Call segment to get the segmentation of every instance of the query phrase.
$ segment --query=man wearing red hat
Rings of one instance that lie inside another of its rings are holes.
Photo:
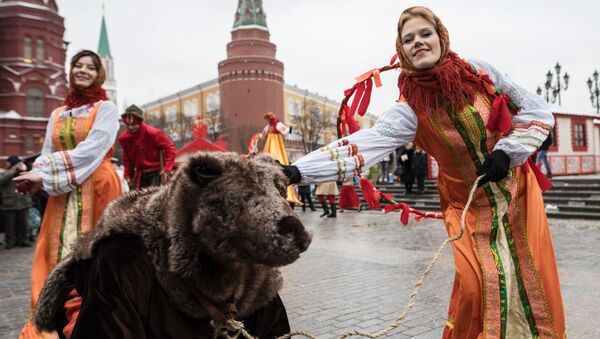
[[[134,105],[130,105],[122,115],[122,119],[127,129],[118,137],[118,141],[123,149],[123,153],[124,175],[129,184],[130,188],[138,190],[146,187],[159,185],[169,172],[173,170],[175,155],[175,147],[172,141],[160,130],[143,123],[142,109]]]

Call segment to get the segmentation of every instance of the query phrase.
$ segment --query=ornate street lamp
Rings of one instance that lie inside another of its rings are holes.
[[[592,104],[593,107],[596,108],[596,113],[600,113],[600,101],[599,103],[600,91],[598,85],[598,80],[599,74],[597,70],[593,73],[594,82],[593,80],[593,83],[591,78],[588,78],[587,84],[590,91],[591,96],[590,97]],[[594,84],[594,87],[591,86]]]
[[[560,74],[561,70],[561,66],[558,62],[555,66],[556,78],[556,84],[553,86],[552,82],[554,75],[549,69],[546,75],[546,81],[544,85],[546,91],[545,98],[547,102],[555,103],[558,97],[558,104],[561,105],[561,92],[567,90],[570,77],[566,71],[561,82]],[[542,89],[538,85],[537,94],[542,96]],[[564,87],[562,84],[564,81]]]

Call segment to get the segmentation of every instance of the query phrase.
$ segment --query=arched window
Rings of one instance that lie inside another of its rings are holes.
[[[168,124],[177,122],[178,118],[177,110],[176,106],[169,106],[165,111],[165,119]]]
[[[191,101],[187,100],[186,101],[184,105],[184,109],[183,112],[185,116],[188,116],[192,114],[192,105]]]
[[[27,37],[24,37],[24,55],[22,55],[26,58],[32,58],[32,42],[31,38]]]
[[[45,101],[44,94],[42,90],[34,87],[27,90],[26,95],[27,115],[31,117],[43,117],[45,109]]]
[[[38,38],[36,41],[36,59],[39,60],[44,60],[44,42],[43,40]]]
[[[195,97],[192,101],[192,113],[194,117],[198,115],[198,101]]]
[[[216,110],[220,110],[220,92],[218,91],[216,91],[214,95],[214,99],[215,105]]]
[[[216,110],[216,106],[215,97],[213,93],[209,93],[207,96],[206,103],[206,108],[207,112],[211,112],[215,110]]]

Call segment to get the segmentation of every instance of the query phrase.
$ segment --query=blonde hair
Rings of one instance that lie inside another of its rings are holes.
[[[431,23],[435,28],[440,40],[441,54],[438,63],[447,56],[449,49],[449,36],[445,27],[433,11],[426,7],[420,6],[417,6],[408,8],[402,12],[399,19],[397,29],[396,49],[401,65],[403,71],[417,71],[417,70],[404,52],[401,36],[402,29],[405,23],[410,19],[417,17],[421,17]]]

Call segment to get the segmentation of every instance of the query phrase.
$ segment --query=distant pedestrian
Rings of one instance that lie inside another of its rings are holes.
[[[412,189],[414,182],[414,172],[412,162],[413,164],[414,150],[414,145],[412,142],[408,142],[405,146],[405,149],[401,152],[400,156],[400,160],[402,168],[401,180],[404,184],[405,188],[405,194],[409,195],[413,193]]]
[[[389,163],[391,159],[388,153],[380,162],[379,165],[379,174],[378,183],[388,183],[389,171]]]
[[[339,206],[340,210],[345,209],[354,209],[358,208],[360,213],[361,207],[361,201],[354,186],[354,180],[350,180],[346,181],[342,184],[341,189],[339,202]]]
[[[1,191],[0,202],[0,209],[4,218],[6,249],[10,249],[16,246],[25,247],[31,246],[27,239],[28,237],[28,210],[32,205],[32,201],[30,195],[24,195],[16,193],[16,184],[12,179],[27,169],[26,166],[19,157],[13,155],[8,158],[5,170],[0,173],[0,187]]]
[[[542,144],[538,150],[538,155],[536,161],[538,163],[543,162],[544,165],[546,169],[546,174],[548,178],[552,178],[552,173],[550,164],[547,158],[547,154],[549,150],[549,148],[552,144],[553,140],[552,137],[552,133],[549,133],[548,136]]]
[[[421,195],[424,194],[424,190],[425,186],[424,185],[425,179],[428,173],[428,158],[427,154],[421,148],[417,146],[414,154],[412,166],[413,170],[417,183],[417,194]]]
[[[311,211],[316,211],[316,208],[314,207],[311,195],[311,185],[298,185],[298,192],[300,196],[300,200],[302,204],[302,211],[305,212],[306,210],[306,205],[308,204],[310,208]]]
[[[336,182],[326,182],[318,185],[316,190],[317,200],[321,203],[324,213],[319,217],[324,217],[337,218],[337,206],[335,202],[335,197],[339,195],[339,194]],[[328,201],[331,208],[331,211],[328,207],[327,202]]]

